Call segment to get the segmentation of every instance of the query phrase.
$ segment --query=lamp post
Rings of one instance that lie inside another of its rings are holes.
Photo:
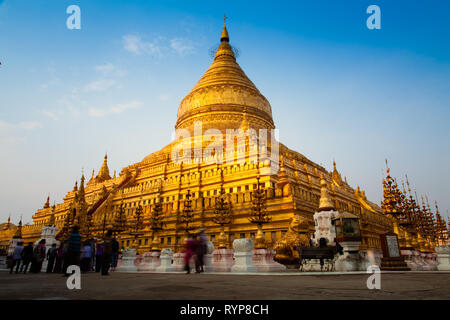
[[[257,225],[258,229],[255,239],[255,249],[266,249],[265,241],[262,230],[262,226],[272,220],[266,211],[266,201],[265,190],[261,186],[259,181],[261,176],[257,175],[257,189],[253,190],[252,199],[252,212],[249,221]]]
[[[213,222],[220,225],[219,245],[218,248],[221,249],[226,249],[227,245],[226,236],[224,230],[224,226],[231,223],[231,204],[227,198],[223,185],[221,185],[220,195],[216,198],[215,205],[215,212],[214,210],[215,217],[212,218]]]
[[[188,189],[188,191],[186,195],[186,199],[184,202],[184,206],[182,211],[179,215],[179,222],[184,225],[183,228],[185,232],[186,236],[186,241],[189,237],[189,232],[192,228],[189,224],[193,222],[193,213],[191,196],[190,189]]]
[[[162,208],[162,204],[159,198],[158,197],[158,201],[155,203],[155,207],[153,209],[150,219],[150,228],[151,228],[153,232],[152,251],[160,251],[160,242],[158,239],[158,232],[162,230],[165,224],[163,221],[162,213],[163,209]]]

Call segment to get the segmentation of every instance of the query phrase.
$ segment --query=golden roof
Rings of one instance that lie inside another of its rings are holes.
[[[274,128],[270,103],[266,99],[247,76],[236,61],[235,55],[229,41],[228,33],[225,24],[221,36],[221,42],[216,52],[214,60],[208,69],[191,91],[181,102],[178,111],[175,128],[185,128],[193,132],[194,121],[201,121],[203,131],[213,127],[220,130],[231,129],[239,129],[243,119],[243,114],[245,107],[250,126],[255,129],[264,128],[270,129]]]

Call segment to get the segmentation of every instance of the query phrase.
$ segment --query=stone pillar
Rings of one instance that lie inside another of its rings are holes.
[[[216,269],[213,265],[213,261],[212,263],[213,258],[214,246],[212,242],[208,240],[207,245],[207,252],[204,256],[204,272],[215,272],[216,270]]]
[[[135,272],[138,270],[134,263],[136,259],[136,249],[135,249],[128,248],[123,250],[122,263],[121,265],[116,268],[116,271],[121,272]]]
[[[283,265],[275,261],[274,260],[275,252],[274,250],[262,249],[256,249],[254,250],[253,251],[253,263],[257,268],[259,273],[260,272],[278,272],[286,270],[286,266]]]
[[[234,254],[232,249],[220,248],[218,249],[213,250],[212,255],[212,264],[217,272],[230,272],[232,267],[234,264],[233,254]]]
[[[235,239],[233,243],[234,253],[235,262],[231,269],[231,272],[257,272],[258,270],[256,266],[252,264],[253,256],[253,249],[254,245],[252,240],[244,238],[245,239]]]
[[[359,247],[360,241],[343,241],[339,243],[343,248],[344,254],[337,259],[335,263],[335,270],[340,272],[351,271],[358,271],[362,269],[361,264],[362,260],[359,254]]]
[[[405,262],[409,268],[413,271],[421,270],[420,266],[416,263],[415,254],[414,250],[411,250],[407,248],[408,249],[401,249],[401,256],[404,257]]]
[[[137,265],[137,270],[140,271],[153,271],[152,265],[152,261],[151,252],[145,252],[143,255],[143,257],[142,262]]]
[[[450,246],[440,246],[435,248],[438,257],[438,261],[439,263],[437,267],[437,270],[442,271],[450,271]]]
[[[178,252],[173,255],[173,263],[172,265],[175,269],[175,271],[184,271],[184,267],[185,267],[184,263],[185,253],[183,252]]]
[[[176,271],[176,269],[172,264],[173,252],[170,248],[166,248],[161,251],[160,256],[160,265],[154,269],[157,272],[172,272]]]

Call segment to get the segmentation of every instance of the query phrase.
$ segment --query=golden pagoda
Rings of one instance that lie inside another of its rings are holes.
[[[136,243],[139,252],[151,251],[154,233],[150,227],[150,220],[156,206],[162,206],[163,228],[157,232],[159,239],[159,247],[180,250],[187,230],[181,218],[184,212],[191,210],[193,219],[189,223],[190,230],[195,231],[203,228],[216,247],[230,247],[235,238],[255,238],[259,227],[249,220],[252,213],[252,195],[259,185],[265,194],[265,209],[270,221],[264,225],[262,236],[268,248],[283,240],[287,231],[294,232],[300,228],[311,235],[314,231],[313,215],[320,206],[353,213],[363,220],[361,250],[380,250],[380,234],[392,229],[392,220],[384,215],[380,207],[367,199],[364,190],[351,188],[347,180],[343,181],[334,161],[331,172],[297,152],[276,141],[271,133],[275,126],[272,117],[272,108],[269,102],[246,75],[237,62],[226,26],[224,23],[219,45],[211,65],[193,88],[180,103],[176,119],[177,139],[158,151],[151,153],[139,162],[123,168],[118,176],[110,177],[106,154],[97,176],[93,175],[89,182],[84,187],[84,175],[80,184],[66,194],[62,202],[54,207],[55,223],[59,230],[75,221],[84,222],[83,214],[89,214],[92,222],[89,233],[100,238],[104,229],[114,228],[117,212],[123,212],[130,226],[134,224],[136,210],[142,210],[143,230]],[[49,207],[37,210],[33,218],[35,225],[23,228],[23,237],[27,239],[39,239],[41,227],[49,220],[53,210]],[[224,191],[231,208],[230,223],[220,224],[214,222],[217,202]],[[181,143],[193,147],[193,152],[181,155],[185,161],[175,161]],[[131,247],[135,238],[124,231],[120,236],[121,243],[126,247]],[[212,148],[210,144],[223,142],[229,148]],[[234,130],[236,135],[230,143],[226,130]],[[261,142],[265,130],[269,132],[267,142]],[[320,203],[321,195],[326,192],[326,203]],[[0,232],[0,238],[9,236]],[[331,192],[325,191],[328,184]],[[274,152],[275,156],[266,157]],[[301,227],[296,225],[301,220]]]

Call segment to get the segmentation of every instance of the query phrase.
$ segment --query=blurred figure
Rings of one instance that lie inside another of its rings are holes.
[[[56,273],[60,273],[62,270],[63,260],[64,244],[65,243],[61,242],[59,247],[56,250],[56,260],[53,272]]]
[[[111,262],[112,252],[113,241],[112,234],[112,230],[108,230],[106,235],[103,240],[103,245],[102,266],[102,270],[101,274],[104,275],[109,275],[109,270]]]
[[[85,241],[82,249],[81,250],[81,270],[82,272],[86,272],[89,271],[92,254],[92,250],[91,245],[88,241]]]
[[[184,255],[185,270],[187,273],[188,275],[190,272],[190,261],[192,257],[196,251],[196,241],[190,238],[189,237],[186,241],[185,248],[185,257]]]
[[[204,272],[203,265],[204,267],[204,255],[206,254],[207,248],[207,242],[208,240],[206,234],[203,233],[205,229],[202,229],[200,234],[197,237],[196,245],[195,249],[196,259],[196,273]]]
[[[117,239],[117,237],[115,237],[113,238],[112,249],[112,255],[111,268],[114,272],[117,266],[119,253],[120,246],[120,242]]]
[[[98,243],[97,241],[95,256],[95,272],[100,272],[101,270],[102,263],[103,247],[103,243],[99,241]]]
[[[18,273],[21,262],[23,249],[24,249],[23,244],[23,242],[19,242],[15,248],[12,256],[12,260],[10,268],[10,274],[12,274],[14,267],[15,265],[16,267],[16,272],[15,270],[16,275]]]
[[[32,260],[33,254],[33,242],[29,242],[28,244],[23,250],[21,255],[22,259],[22,265],[20,271],[20,272],[24,271],[24,274],[26,274],[28,267]]]
[[[42,239],[39,243],[34,249],[33,251],[33,255],[31,265],[30,272],[37,273],[41,272],[43,261],[45,260],[46,254],[46,245],[45,247],[46,240]]]
[[[47,264],[46,273],[52,273],[57,255],[57,251],[56,244],[52,244],[52,247],[48,249],[47,254],[47,258],[48,262]]]
[[[67,274],[67,267],[71,265],[80,265],[81,240],[81,237],[79,233],[79,229],[78,226],[74,226],[72,230],[72,234],[70,236],[68,241],[67,254],[66,253],[67,259],[67,266],[65,272],[65,276],[69,276],[69,274]]]

